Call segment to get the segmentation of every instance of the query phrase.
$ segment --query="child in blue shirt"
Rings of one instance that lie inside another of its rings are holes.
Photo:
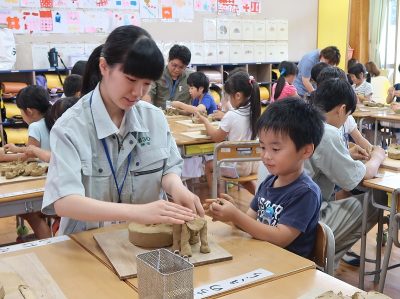
[[[272,103],[257,122],[257,129],[262,150],[261,157],[263,164],[267,167],[270,174],[260,185],[246,214],[241,211],[232,204],[233,199],[226,194],[222,194],[220,198],[206,200],[205,208],[207,208],[213,219],[223,221],[230,221],[257,239],[270,242],[304,257],[311,257],[314,246],[321,200],[320,188],[303,171],[304,160],[310,158],[321,140],[324,130],[323,116],[317,109],[297,98],[287,98],[287,99]]]
[[[217,106],[212,96],[208,93],[209,87],[209,79],[204,73],[200,72],[194,72],[189,75],[187,79],[187,83],[189,86],[189,92],[191,96],[192,100],[192,106],[179,101],[173,101],[171,105],[175,108],[183,110],[189,113],[193,114],[198,111],[206,111],[207,115],[212,114],[216,109],[217,111]]]

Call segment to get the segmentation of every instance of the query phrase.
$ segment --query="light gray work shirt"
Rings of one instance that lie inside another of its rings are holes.
[[[57,121],[50,132],[51,158],[45,188],[42,208],[42,212],[46,214],[54,214],[54,202],[68,195],[81,195],[104,201],[118,202],[118,192],[106,154],[101,139],[105,139],[116,174],[119,186],[127,174],[120,198],[122,203],[144,204],[160,199],[161,183],[162,177],[169,173],[175,173],[180,176],[183,162],[162,111],[151,104],[141,101],[125,114],[124,138],[117,137],[119,130],[112,121],[105,107],[97,85],[94,91],[86,95],[76,104],[65,112]],[[67,234],[102,226],[100,222],[84,222],[62,217],[60,228],[60,234]],[[128,156],[131,152],[131,160],[128,167]],[[92,94],[92,103],[90,106],[90,98]]]
[[[320,187],[323,199],[321,209],[326,208],[326,202],[333,200],[334,189],[336,185],[345,190],[349,191],[354,189],[364,178],[366,171],[365,165],[360,161],[353,160],[345,143],[341,131],[337,128],[329,124],[325,123],[325,130],[321,141],[311,158],[305,161],[305,167],[306,171],[317,184]]]

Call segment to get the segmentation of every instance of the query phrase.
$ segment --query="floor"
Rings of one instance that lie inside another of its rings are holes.
[[[17,236],[16,233],[16,222],[15,217],[8,217],[6,218],[0,218],[0,244],[7,244],[15,242]],[[400,298],[400,267],[395,269],[388,271],[384,293],[393,298]],[[344,263],[341,263],[335,275],[335,277],[357,287],[358,283],[359,268],[348,265]],[[234,198],[238,206],[241,210],[246,211],[252,198],[248,192],[242,188],[238,191],[237,187],[233,187],[229,189],[230,196],[231,194]],[[206,184],[202,179],[197,179],[193,182],[189,182],[188,187],[203,199],[208,197],[209,192]],[[376,229],[374,229],[369,232],[367,240],[367,258],[374,258],[375,252],[375,247]],[[394,247],[391,256],[391,264],[400,263],[400,248]],[[373,283],[373,276],[366,276],[365,283],[366,290],[370,290],[377,289],[378,286]],[[353,248],[354,252],[359,252],[359,242]],[[372,270],[372,264],[367,264],[367,269]]]

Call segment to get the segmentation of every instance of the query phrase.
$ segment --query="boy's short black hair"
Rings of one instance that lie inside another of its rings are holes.
[[[324,62],[319,62],[312,67],[311,72],[311,78],[314,82],[318,82],[317,81],[318,76],[323,69],[330,67],[330,65]]]
[[[72,74],[68,76],[67,76],[64,82],[63,88],[65,96],[67,97],[71,97],[76,95],[77,92],[81,92],[82,88],[82,84],[83,80],[82,76],[77,74]]]
[[[187,83],[189,86],[193,86],[197,88],[198,89],[201,87],[203,87],[203,94],[207,93],[209,89],[209,80],[207,76],[204,73],[200,72],[194,72],[189,75],[187,79]]]
[[[332,78],[324,81],[319,85],[312,99],[313,104],[320,108],[325,112],[329,112],[336,107],[343,104],[346,105],[346,112],[351,111],[352,114],[355,111],[357,103],[357,98],[355,93],[351,85],[347,81],[336,78]]]
[[[179,59],[185,66],[189,65],[191,58],[191,53],[189,49],[185,46],[176,44],[174,45],[173,45],[169,52],[169,58],[168,56],[169,61],[176,59]]]
[[[347,77],[346,73],[341,69],[337,67],[329,66],[328,68],[324,68],[319,74],[316,80],[317,86],[318,86],[324,81],[328,79],[335,78],[337,78],[346,81],[348,80]]]
[[[365,78],[366,74],[366,69],[364,65],[360,63],[356,63],[348,69],[348,73],[351,74],[355,75],[357,79],[361,79],[361,76],[360,76],[362,73]]]
[[[324,131],[324,117],[320,110],[301,99],[293,97],[290,97],[283,100],[275,102],[269,105],[265,112],[261,116],[257,122],[257,130],[259,135],[261,130],[268,131],[272,130],[274,133],[278,133],[286,135],[292,140],[296,147],[297,152],[306,145],[313,144],[315,149],[319,144],[322,138]]]
[[[75,74],[83,76],[84,75],[87,62],[88,61],[82,60],[80,60],[76,62],[71,70],[71,74]]]

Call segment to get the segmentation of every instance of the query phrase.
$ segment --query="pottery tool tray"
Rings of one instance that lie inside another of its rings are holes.
[[[137,272],[136,255],[147,252],[155,249],[146,249],[135,246],[129,241],[128,234],[128,229],[119,230],[110,232],[94,234],[94,238],[97,242],[102,250],[105,254],[117,273],[120,279],[125,279],[137,277]],[[211,252],[207,254],[200,253],[200,243],[192,245],[192,252],[193,256],[189,258],[189,261],[196,266],[201,265],[219,262],[232,259],[232,255],[217,244],[216,244],[211,235],[208,235],[208,241]]]

